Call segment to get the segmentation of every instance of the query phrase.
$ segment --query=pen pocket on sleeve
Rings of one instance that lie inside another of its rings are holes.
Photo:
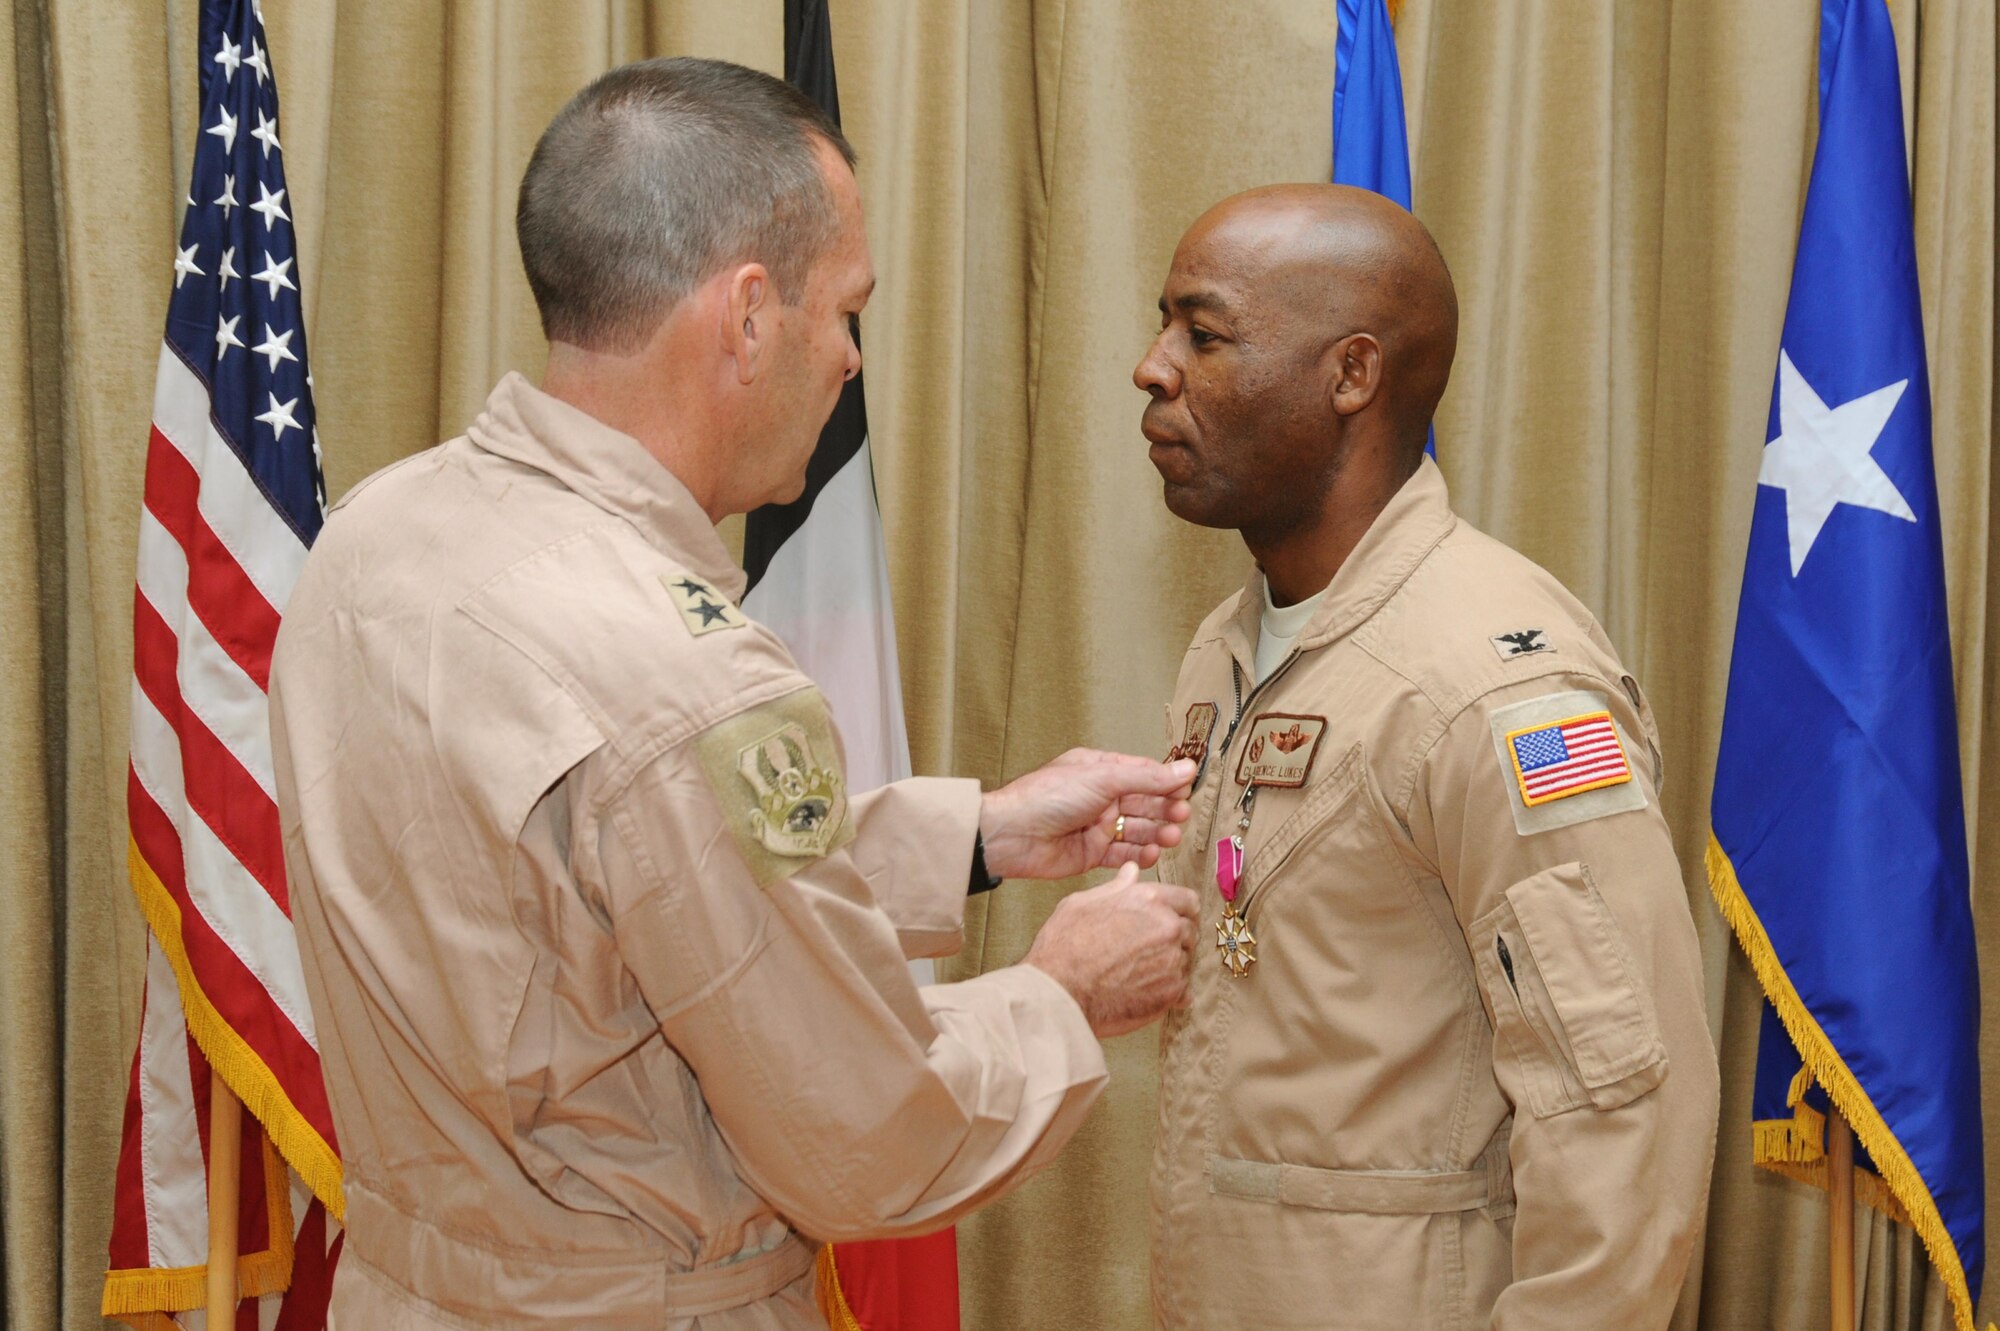
[[[1546,870],[1510,886],[1502,901],[1473,924],[1472,937],[1479,976],[1494,1018],[1497,1062],[1512,1066],[1514,1086],[1502,1066],[1503,1084],[1534,1117],[1547,1117],[1588,1105],[1600,1110],[1616,1109],[1662,1083],[1669,1064],[1651,997],[1640,978],[1623,935],[1583,864],[1571,863]]]

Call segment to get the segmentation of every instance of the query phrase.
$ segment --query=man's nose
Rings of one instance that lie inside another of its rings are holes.
[[[1180,375],[1170,360],[1163,352],[1160,339],[1156,339],[1134,370],[1133,381],[1138,388],[1158,397],[1172,398],[1178,394],[1180,387]]]

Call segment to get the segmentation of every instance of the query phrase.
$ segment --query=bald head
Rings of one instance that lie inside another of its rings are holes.
[[[1150,395],[1142,425],[1171,510],[1192,523],[1238,529],[1260,551],[1331,521],[1344,529],[1365,523],[1420,465],[1428,427],[1448,380],[1456,340],[1457,300],[1443,258],[1425,228],[1407,211],[1371,192],[1335,185],[1279,185],[1235,195],[1205,212],[1180,240],[1160,300],[1162,331],[1135,371],[1135,383]]]
[[[1458,301],[1444,258],[1427,229],[1409,212],[1375,192],[1332,184],[1283,184],[1250,190],[1219,202],[1192,225],[1178,246],[1174,267],[1211,278],[1248,306],[1262,306],[1294,336],[1319,347],[1356,333],[1370,333],[1381,346],[1382,382],[1370,409],[1384,412],[1413,466],[1447,382],[1456,346]]]

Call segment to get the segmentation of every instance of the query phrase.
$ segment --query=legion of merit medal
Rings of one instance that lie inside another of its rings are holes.
[[[1216,923],[1217,943],[1224,964],[1235,978],[1244,978],[1256,960],[1255,950],[1256,940],[1243,917],[1237,915],[1232,904],[1225,909],[1224,918]]]
[[[1216,848],[1216,882],[1224,903],[1224,916],[1216,924],[1216,943],[1222,963],[1234,978],[1243,979],[1256,961],[1256,940],[1244,917],[1238,914],[1236,904],[1243,865],[1244,841],[1240,833],[1219,839]]]

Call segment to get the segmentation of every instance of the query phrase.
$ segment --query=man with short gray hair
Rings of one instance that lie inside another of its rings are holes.
[[[723,61],[673,60],[627,65],[601,77],[557,114],[538,143],[518,194],[517,227],[525,271],[551,342],[632,350],[652,333],[664,308],[692,294],[721,264],[755,255],[766,265],[785,305],[799,305],[812,265],[840,239],[840,219],[823,156],[836,153],[850,175],[857,159],[851,146],[814,103],[788,85]]]
[[[969,780],[918,779],[850,796],[827,706],[779,641],[735,606],[743,581],[712,526],[722,516],[798,495],[818,432],[860,359],[851,328],[873,285],[849,147],[807,99],[763,74],[712,62],[666,59],[614,70],[580,93],[549,126],[525,175],[517,214],[523,256],[552,346],[541,387],[509,374],[466,434],[362,482],[331,514],[293,595],[272,663],[271,719],[292,902],[345,1171],[347,1237],[331,1311],[341,1330],[531,1325],[767,1331],[815,1326],[812,1241],[922,1233],[1002,1194],[1053,1158],[1106,1080],[1097,1038],[1142,1027],[1181,997],[1196,908],[1192,892],[1135,878],[1179,839],[1193,766],[1078,750],[989,794]],[[956,947],[965,896],[1006,876],[1058,877],[1118,865],[1114,881],[1065,899],[1022,963],[961,984],[915,987],[905,961]]]

